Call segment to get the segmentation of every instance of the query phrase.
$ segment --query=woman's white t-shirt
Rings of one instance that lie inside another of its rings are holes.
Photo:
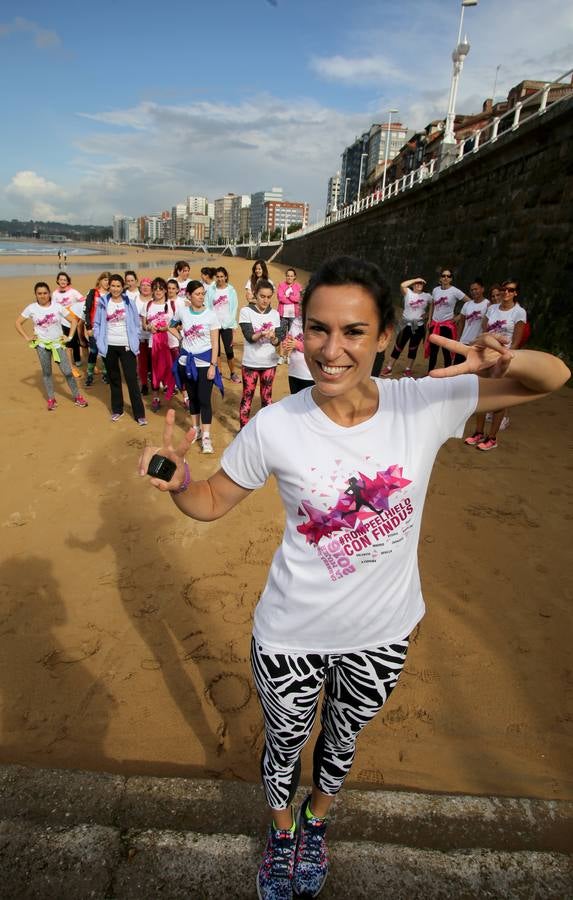
[[[438,286],[432,290],[432,297],[434,305],[432,316],[432,321],[438,323],[447,321],[452,319],[457,301],[462,300],[465,296],[461,290],[453,286],[448,288],[442,288]]]
[[[195,355],[212,349],[211,342],[211,332],[220,328],[219,323],[214,313],[208,309],[204,309],[198,312],[193,311],[184,303],[180,301],[176,304],[176,308],[173,320],[181,323],[182,341],[181,345],[182,349]],[[195,358],[196,367],[209,367],[211,360],[203,360]],[[180,361],[185,362],[185,356]]]
[[[303,380],[310,381],[314,381],[304,358],[304,353],[294,347],[290,352],[288,363],[288,372],[289,376]],[[291,323],[287,334],[295,340],[304,341],[302,318],[300,316],[294,318]]]
[[[41,344],[47,344],[59,341],[63,336],[62,325],[69,327],[70,321],[66,314],[65,309],[59,303],[53,301],[48,305],[43,306],[36,302],[28,305],[21,314],[23,318],[32,320],[36,337]]]
[[[423,322],[425,313],[429,304],[433,298],[428,292],[416,292],[407,287],[404,299],[404,307],[402,317],[402,326],[409,325],[412,327],[420,326]]]
[[[519,322],[527,322],[527,315],[525,310],[519,303],[515,303],[515,305],[508,309],[501,309],[500,304],[491,305],[486,312],[486,316],[488,321],[487,329],[488,333],[496,333],[504,335],[508,338],[508,345],[511,344],[516,324]]]
[[[255,368],[264,369],[278,366],[278,355],[276,349],[271,343],[270,338],[265,337],[252,343],[245,339],[243,351],[243,365],[249,368]],[[280,318],[277,309],[270,309],[266,312],[260,313],[251,306],[241,308],[238,324],[245,323],[252,325],[253,335],[261,332],[270,325],[274,329],[280,329]]]
[[[109,297],[107,304],[106,317],[107,325],[108,345],[129,347],[126,319],[126,310],[123,300],[117,303]]]
[[[70,286],[63,292],[57,289],[52,292],[52,302],[56,302],[66,309],[71,310],[77,318],[85,319],[85,297],[76,289]]]
[[[163,302],[158,302],[152,301],[147,303],[143,313],[149,325],[161,328],[168,328],[174,314],[174,311],[171,305],[171,300]],[[177,339],[173,334],[167,332],[168,342],[169,348],[176,348],[180,345]],[[153,339],[154,335],[149,332],[145,332],[150,346],[153,346]]]
[[[482,320],[489,306],[489,301],[485,298],[478,303],[472,300],[465,303],[461,309],[461,313],[465,318],[463,332],[459,339],[461,343],[468,345],[473,343],[482,331]]]
[[[337,426],[314,402],[311,387],[260,410],[223,453],[221,466],[230,478],[245,489],[258,489],[274,474],[287,515],[282,544],[275,553],[265,588],[254,615],[254,638],[270,651],[340,653],[366,649],[404,639],[423,616],[424,606],[418,569],[417,550],[424,502],[435,456],[441,445],[450,437],[462,437],[465,421],[474,413],[478,396],[478,378],[472,374],[443,379],[375,380],[380,396],[378,411],[367,421],[352,427]]]

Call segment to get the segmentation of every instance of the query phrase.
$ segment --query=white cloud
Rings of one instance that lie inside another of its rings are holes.
[[[0,23],[0,37],[6,37],[18,33],[30,34],[36,46],[41,49],[50,49],[60,46],[62,42],[59,36],[55,31],[44,28],[37,23],[21,17],[15,17],[10,23]]]
[[[21,170],[14,175],[4,190],[4,195],[9,206],[19,212],[15,214],[25,218],[41,220],[78,221],[77,216],[68,210],[69,192],[63,187],[31,170]]]
[[[368,86],[372,84],[379,84],[381,80],[405,83],[412,81],[412,76],[407,72],[397,67],[389,60],[384,57],[377,55],[366,57],[348,57],[337,55],[329,57],[315,57],[310,62],[310,68],[323,78],[327,80],[342,82],[348,84]]]

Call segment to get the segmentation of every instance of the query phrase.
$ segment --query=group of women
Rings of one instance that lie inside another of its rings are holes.
[[[389,362],[382,371],[382,376],[391,375],[396,361],[407,346],[407,365],[402,374],[407,377],[413,375],[413,366],[420,343],[424,343],[425,354],[429,359],[428,374],[437,366],[439,347],[429,340],[430,335],[438,335],[458,341],[468,347],[483,333],[493,333],[511,350],[522,347],[527,338],[527,314],[519,302],[519,282],[515,279],[508,279],[490,288],[490,300],[486,299],[483,279],[477,278],[471,283],[469,297],[452,284],[453,272],[447,266],[440,272],[440,284],[429,293],[425,291],[426,280],[419,276],[403,281],[400,287],[403,299],[403,310],[398,332]],[[507,427],[509,420],[505,409],[477,416],[474,433],[464,442],[483,452],[497,448],[497,433]],[[442,348],[444,368],[463,362],[463,355]],[[461,302],[461,309],[455,313]]]
[[[213,453],[211,434],[213,385],[224,391],[219,359],[223,348],[232,382],[243,384],[239,410],[240,428],[248,422],[257,383],[260,387],[262,407],[271,404],[276,366],[288,361],[290,390],[294,392],[313,382],[304,360],[300,311],[301,289],[294,269],[287,269],[285,280],[278,285],[278,311],[271,306],[275,289],[264,260],[256,260],[245,288],[245,306],[240,311],[237,293],[224,266],[201,268],[201,279],[192,279],[188,261],[176,261],[171,279],[141,277],[130,269],[123,275],[103,271],[86,297],[72,287],[70,275],[60,271],[53,294],[43,282],[35,285],[36,305],[43,304],[39,321],[31,305],[23,311],[16,324],[21,335],[29,340],[23,324],[31,317],[48,397],[48,410],[53,410],[56,404],[51,375],[52,360],[60,364],[74,395],[87,405],[74,380],[81,376],[82,350],[86,358],[85,387],[94,385],[99,355],[102,378],[110,386],[111,418],[116,423],[124,414],[123,384],[125,380],[135,421],[143,427],[147,422],[143,397],[152,392],[151,410],[155,412],[179,390],[184,396],[203,453]],[[239,324],[244,338],[244,351],[240,377],[234,351],[234,333]],[[53,318],[48,339],[45,324],[47,314]]]
[[[251,652],[252,673],[264,717],[264,746],[260,769],[269,812],[268,839],[255,881],[260,900],[290,900],[294,896],[317,897],[327,877],[329,864],[326,836],[330,808],[352,766],[358,733],[378,714],[399,680],[406,659],[410,634],[425,613],[416,556],[426,490],[437,451],[448,438],[462,436],[467,418],[540,398],[564,384],[571,374],[561,360],[546,353],[512,349],[493,328],[467,344],[433,330],[428,342],[448,355],[448,364],[422,379],[372,379],[375,356],[386,349],[392,337],[394,310],[387,285],[377,267],[363,260],[343,257],[326,262],[311,278],[303,295],[300,318],[305,360],[313,386],[266,407],[244,426],[224,453],[218,470],[206,480],[194,480],[186,457],[197,433],[195,428],[175,437],[173,410],[167,412],[162,446],[145,448],[137,469],[143,478],[154,453],[176,464],[171,480],[149,479],[154,488],[170,496],[181,513],[202,522],[220,519],[274,475],[287,513],[284,537],[274,557],[265,588],[255,610]],[[257,282],[243,323],[254,347],[257,334],[268,334],[275,350],[281,320],[268,312],[274,287],[264,278]],[[321,728],[314,750],[312,788],[297,811],[292,805],[300,774],[300,756],[311,732],[322,693]],[[504,291],[502,305],[508,313],[510,291]],[[265,367],[272,350],[265,348]],[[451,365],[451,354],[462,360]]]

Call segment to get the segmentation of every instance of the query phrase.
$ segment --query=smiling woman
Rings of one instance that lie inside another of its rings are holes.
[[[488,334],[469,348],[440,336],[431,339],[449,351],[464,353],[465,362],[422,379],[382,380],[369,377],[374,357],[391,339],[393,312],[386,283],[377,267],[363,260],[341,257],[324,264],[311,278],[303,298],[305,358],[316,384],[259,411],[224,452],[219,470],[206,481],[193,481],[185,457],[196,435],[193,428],[176,444],[173,439],[174,412],[167,413],[163,447],[145,449],[139,464],[139,474],[145,477],[152,456],[159,453],[176,464],[171,481],[150,480],[155,488],[169,493],[183,514],[204,522],[220,518],[275,475],[286,512],[285,536],[274,557],[266,585],[255,612],[251,656],[254,680],[264,714],[265,742],[262,759],[262,779],[272,821],[257,884],[258,896],[265,900],[318,895],[329,871],[325,836],[330,806],[352,766],[358,734],[379,712],[397,684],[405,662],[410,633],[425,613],[416,556],[425,497],[436,452],[449,437],[461,437],[466,420],[475,410],[516,405],[560,387],[570,374],[561,361],[546,354],[509,350]],[[300,754],[311,732],[322,691],[321,731],[314,749],[313,787],[295,820],[291,805],[300,775]],[[478,373],[499,376],[481,380]]]

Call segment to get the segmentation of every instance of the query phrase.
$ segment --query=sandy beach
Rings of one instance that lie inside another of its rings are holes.
[[[0,583],[1,761],[126,773],[196,775],[257,781],[262,740],[262,722],[247,659],[252,612],[283,529],[282,509],[274,482],[255,494],[224,519],[207,525],[190,521],[136,475],[135,466],[143,441],[159,442],[165,408],[141,430],[128,415],[113,425],[109,418],[109,388],[99,380],[86,394],[89,408],[75,408],[59,372],[55,378],[59,409],[47,414],[38,360],[15,331],[12,321],[33,298],[34,277],[0,278],[0,300],[8,321],[0,339],[6,382],[2,431],[3,479],[0,518],[3,554]],[[573,391],[565,387],[555,396],[514,411],[496,452],[483,454],[452,440],[439,453],[429,491],[419,549],[427,615],[415,632],[403,678],[384,711],[362,734],[349,785],[573,799],[573,688],[570,556],[573,426]],[[240,387],[225,379],[225,399],[214,393],[213,458],[191,453],[194,476],[207,476],[237,431]],[[97,258],[102,270],[120,259],[125,269],[145,260],[189,258],[195,278],[205,257],[172,251],[118,251]],[[252,263],[226,256],[223,260],[241,300]],[[94,257],[75,257],[67,261],[74,285],[85,293],[95,282],[92,274],[74,274],[74,262],[94,262]],[[46,263],[45,257],[2,257],[0,265]],[[285,365],[277,370],[275,399],[288,393]],[[270,264],[270,276],[277,284],[285,267]],[[304,755],[303,778],[310,781],[310,751]],[[178,424],[186,421],[183,405],[174,401]],[[414,373],[421,376],[426,367],[419,354]],[[164,265],[145,274],[171,274]]]

